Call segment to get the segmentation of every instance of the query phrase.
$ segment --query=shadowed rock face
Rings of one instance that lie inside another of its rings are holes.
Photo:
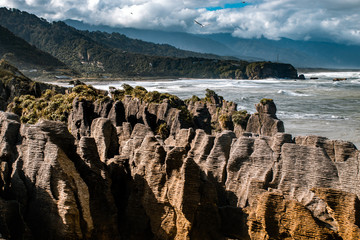
[[[297,72],[296,70],[292,65],[288,64],[279,63],[263,62],[254,62],[247,65],[246,70],[246,74],[249,79],[258,79],[275,77],[276,78],[289,78],[294,79],[298,78]]]
[[[282,122],[276,118],[276,106],[270,102],[258,105],[256,114],[250,116],[246,128],[236,135],[232,129],[224,129],[217,132],[205,127],[220,116],[214,114],[214,108],[220,107],[219,112],[233,111],[227,102],[197,103],[190,106],[190,112],[199,113],[197,122],[189,128],[180,116],[179,109],[171,108],[166,102],[161,104],[147,104],[135,99],[126,99],[120,103],[111,101],[95,104],[74,99],[74,108],[67,126],[58,122],[41,120],[36,125],[21,125],[16,114],[0,112],[0,164],[1,168],[0,191],[0,233],[4,238],[45,239],[235,239],[359,239],[359,153],[352,143],[312,136],[294,138],[284,132]],[[157,135],[156,124],[164,122],[169,128],[169,136],[165,139]],[[201,112],[209,114],[202,117]]]
[[[17,68],[11,65],[4,60],[0,60],[0,110],[6,110],[7,105],[16,97],[28,94],[33,95],[37,97],[41,96],[41,93],[47,89],[52,89],[60,93],[65,93],[66,88],[56,86],[44,83],[32,81],[21,73]]]

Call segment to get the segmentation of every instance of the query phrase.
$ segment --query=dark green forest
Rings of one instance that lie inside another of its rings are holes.
[[[30,45],[29,43],[22,39],[16,36],[6,28],[0,26],[0,58],[3,58],[10,62],[17,65],[20,68],[40,68],[48,70],[53,70],[57,68],[66,68],[65,64],[60,61],[56,58],[49,54],[45,52],[40,50],[34,46]]]
[[[124,51],[154,56],[159,56],[172,57],[183,58],[190,57],[203,58],[225,60],[239,60],[234,57],[228,57],[220,56],[212,54],[200,53],[190,51],[182,50],[167,44],[157,44],[136,39],[129,38],[123,34],[117,33],[115,32],[111,34],[109,33],[98,31],[82,31],[83,34],[89,37],[93,40],[100,43],[112,48],[116,48]]]
[[[247,78],[250,76],[247,68],[249,62],[233,59],[229,60],[219,59],[222,57],[185,51],[166,45],[154,44],[128,38],[124,35],[113,33],[81,31],[67,25],[60,21],[51,23],[35,15],[15,9],[0,8],[0,23],[11,31],[31,44],[55,57],[64,63],[72,69],[80,73],[84,76],[95,76],[99,77],[104,74],[111,77],[135,77],[139,76],[152,77],[179,77],[202,78]],[[259,68],[257,71],[252,73],[251,78],[261,78],[263,68]],[[292,73],[288,76],[297,76],[296,71],[290,64]],[[273,77],[283,76],[276,71],[270,71],[271,74],[274,73]],[[269,66],[272,68],[278,63]]]
[[[114,33],[110,35],[106,33],[98,32],[91,33],[86,31],[80,31],[67,25],[62,22],[54,22],[50,23],[43,19],[31,14],[14,9],[0,8],[0,24],[38,48],[49,53],[77,71],[89,75],[96,75],[104,73],[109,73],[115,76],[167,76],[200,77],[214,78],[219,77],[230,77],[235,78],[236,72],[239,76],[243,74],[248,63],[244,61],[211,59],[195,57],[186,57],[186,52],[167,45],[152,44],[141,41],[130,39],[123,35]],[[165,57],[169,55],[177,56],[179,57]]]

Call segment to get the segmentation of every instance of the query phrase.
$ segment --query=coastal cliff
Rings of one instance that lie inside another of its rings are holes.
[[[246,75],[248,79],[255,79],[276,78],[282,78],[297,79],[298,77],[296,69],[291,65],[289,64],[278,63],[266,62],[253,62],[246,66]]]
[[[276,104],[270,99],[263,99],[256,107],[257,112],[251,115],[243,111],[236,111],[236,104],[225,100],[209,89],[204,99],[192,98],[184,102],[172,95],[149,92],[142,88],[113,89],[111,99],[104,92],[92,90],[90,86],[80,85],[66,95],[47,92],[38,98],[16,99],[8,109],[16,109],[21,116],[7,112],[0,112],[0,167],[0,234],[5,239],[347,239],[359,239],[359,163],[360,153],[351,142],[332,140],[317,136],[303,136],[293,137],[285,132],[282,121],[276,118]],[[67,115],[59,116],[60,121],[44,120],[55,116],[47,113],[44,97],[48,99],[49,105],[73,99]],[[24,123],[31,118],[25,117],[32,105],[39,119],[35,124]]]

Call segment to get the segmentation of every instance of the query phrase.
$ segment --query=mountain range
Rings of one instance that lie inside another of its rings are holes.
[[[222,56],[231,56],[246,60],[261,60],[283,62],[290,63],[296,67],[331,68],[360,68],[360,63],[358,57],[360,53],[360,46],[331,42],[309,41],[293,40],[286,38],[282,38],[278,40],[270,40],[265,38],[253,39],[249,39],[234,37],[229,33],[207,34],[192,34],[181,32],[167,32],[163,31],[113,27],[100,25],[91,25],[80,21],[72,20],[65,20],[65,23],[78,29],[93,31],[104,31],[110,33],[115,32],[123,34],[131,38],[139,39],[161,44],[169,44],[184,50],[216,54]]]
[[[44,52],[20,38],[16,36],[6,28],[0,26],[0,55],[4,59],[11,63],[16,64],[18,68],[23,69],[37,69],[54,70],[58,68],[67,68],[65,64],[54,57],[48,53]]]
[[[18,36],[37,48],[50,54],[83,76],[88,77],[178,77],[205,78],[251,78],[278,77],[297,78],[297,71],[290,64],[266,63],[262,62],[252,63],[232,57],[224,57],[211,54],[205,54],[181,50],[166,44],[156,44],[130,38],[118,33],[109,33],[97,31],[78,30],[61,21],[51,23],[44,19],[32,14],[15,9],[0,8],[0,21],[2,25]]]

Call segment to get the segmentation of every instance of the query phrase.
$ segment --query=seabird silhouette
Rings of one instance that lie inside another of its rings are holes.
[[[194,21],[195,23],[202,27],[206,26],[204,25],[199,22],[195,20]]]

